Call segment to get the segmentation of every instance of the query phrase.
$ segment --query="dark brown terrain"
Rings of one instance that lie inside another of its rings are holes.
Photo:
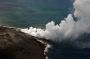
[[[19,30],[19,29],[4,27],[0,26],[0,59],[45,59],[46,57],[44,54],[44,49],[45,51],[46,44],[43,44],[36,39],[35,37],[31,36],[20,31]]]

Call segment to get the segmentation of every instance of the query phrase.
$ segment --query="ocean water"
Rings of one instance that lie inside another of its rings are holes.
[[[90,46],[90,34],[85,34],[77,38],[77,39],[74,40],[74,41],[69,41],[69,40],[66,40],[60,43],[60,42],[52,42],[50,43],[52,45],[52,48],[49,48],[49,54],[48,55],[49,55],[49,59],[90,59],[90,47],[87,47]],[[86,45],[84,43],[86,43]],[[87,46],[87,45],[89,45]],[[84,45],[85,45],[85,46]]]
[[[10,0],[0,0],[0,25],[10,26],[19,27],[28,27],[32,26],[37,27],[42,27],[42,29],[45,25],[46,24],[51,21],[55,21],[57,23],[61,22],[59,21],[61,20],[67,16],[67,14],[71,12],[72,11],[70,11],[72,7],[71,7],[72,5],[71,0],[37,0],[39,1],[35,0],[12,0],[14,1]]]
[[[15,27],[17,27],[26,28],[31,26],[36,27],[44,28],[46,26],[44,25],[51,21],[53,21],[57,24],[66,17],[67,17],[67,16],[70,12],[71,14],[73,10],[72,6],[73,6],[72,0],[0,0],[0,25]],[[49,54],[48,52],[49,59],[90,59],[90,48],[80,48],[76,47],[72,44],[73,42],[69,42],[65,43],[64,41],[63,43],[53,42],[55,43],[51,42],[52,47],[50,48],[49,49]],[[88,39],[87,41],[89,41],[90,36],[89,34]],[[75,42],[79,43],[77,41],[73,41]],[[85,41],[83,40],[84,44],[85,42],[86,40]],[[87,39],[87,37],[85,38],[84,39]],[[79,44],[80,46],[80,43]]]

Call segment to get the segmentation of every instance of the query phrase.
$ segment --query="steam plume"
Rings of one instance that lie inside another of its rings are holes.
[[[47,24],[46,25],[45,29],[37,28],[35,28],[31,27],[26,29],[21,29],[21,31],[22,31],[29,34],[37,37],[41,37],[54,40],[59,41],[61,41],[67,38],[74,37],[72,38],[76,38],[80,35],[84,33],[90,33],[89,29],[90,31],[90,0],[75,0],[74,4],[73,5],[75,9],[74,14],[75,18],[76,16],[78,20],[76,21],[74,21],[74,19],[72,15],[73,14],[70,14],[66,17],[68,18],[66,18],[60,22],[60,24],[55,25],[55,22],[52,21]]]

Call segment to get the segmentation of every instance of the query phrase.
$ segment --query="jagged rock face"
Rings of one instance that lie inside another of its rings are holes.
[[[13,28],[1,27],[0,28],[0,59],[45,59],[46,56],[44,54],[45,44],[43,44],[36,40],[34,37],[21,32]]]

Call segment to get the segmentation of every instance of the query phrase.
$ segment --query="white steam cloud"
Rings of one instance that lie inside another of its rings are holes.
[[[34,36],[39,37],[50,39],[58,41],[61,41],[67,38],[74,37],[76,38],[77,37],[81,34],[87,32],[85,33],[89,33],[90,31],[89,32],[90,28],[90,0],[75,0],[74,5],[75,10],[74,14],[75,18],[76,16],[78,20],[76,21],[74,21],[74,19],[72,15],[73,14],[70,14],[66,17],[68,18],[64,18],[66,19],[62,20],[60,24],[54,25],[56,24],[52,21],[47,24],[46,23],[46,28],[44,29],[39,28],[35,28],[31,27],[26,29],[21,29],[21,31],[29,34]]]

